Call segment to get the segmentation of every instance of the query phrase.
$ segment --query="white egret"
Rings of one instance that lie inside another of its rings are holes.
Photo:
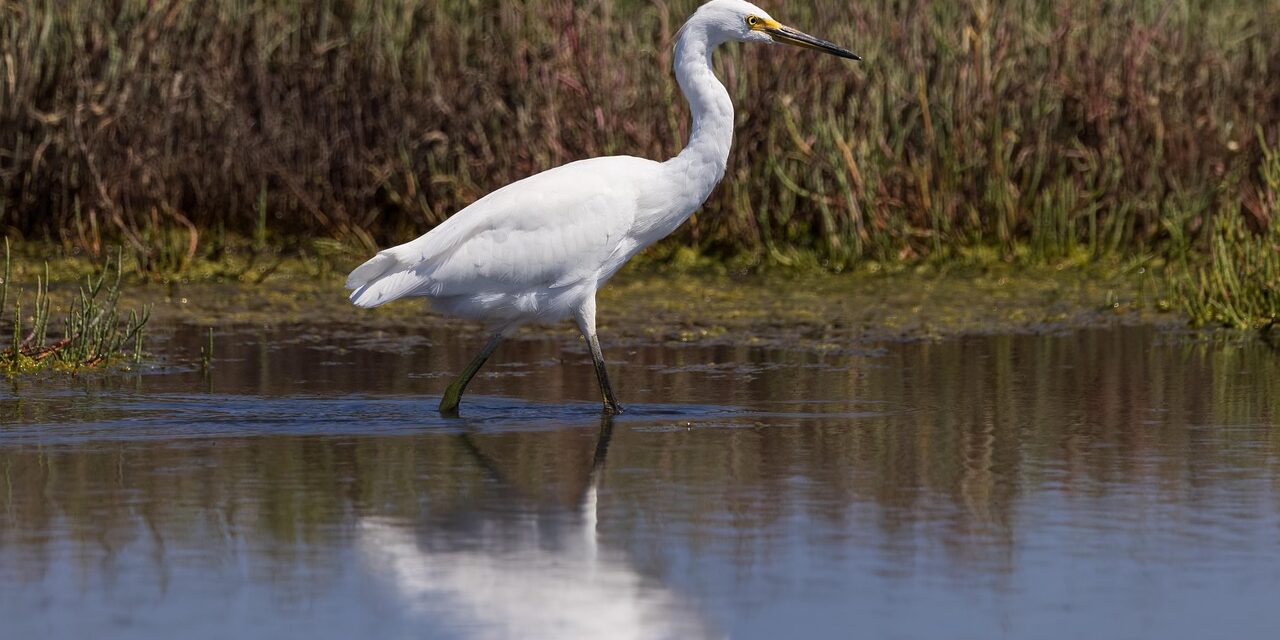
[[[675,158],[662,162],[627,156],[586,159],[554,168],[505,186],[471,204],[416,240],[382,251],[348,275],[351,302],[368,308],[406,297],[426,297],[435,312],[487,322],[493,332],[485,347],[445,391],[439,411],[454,414],[464,389],[507,333],[526,322],[556,322],[572,314],[590,349],[606,413],[622,412],[610,385],[596,331],[596,291],[634,255],[671,233],[701,206],[724,175],[733,135],[734,114],[730,97],[713,72],[711,54],[718,45],[730,41],[792,44],[859,61],[854,53],[781,24],[763,10],[743,0],[713,0],[701,6],[680,30],[675,47],[674,72],[693,116],[688,144]]]

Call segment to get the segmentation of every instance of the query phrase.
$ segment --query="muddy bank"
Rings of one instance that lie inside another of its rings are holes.
[[[942,338],[978,334],[1044,332],[1117,323],[1179,326],[1185,321],[1169,311],[1152,279],[1144,273],[1101,275],[1080,270],[1002,268],[949,273],[842,274],[746,276],[631,270],[619,275],[599,294],[602,331],[612,339],[749,344],[789,343],[800,348],[838,348],[844,345]],[[155,322],[217,326],[241,325],[336,324],[409,331],[422,327],[449,327],[466,334],[483,330],[478,324],[446,319],[431,313],[421,300],[400,301],[369,311],[348,304],[339,273],[319,277],[284,275],[261,282],[180,282],[130,286],[125,293],[125,305],[153,304]],[[573,332],[572,322],[526,328],[525,333]]]

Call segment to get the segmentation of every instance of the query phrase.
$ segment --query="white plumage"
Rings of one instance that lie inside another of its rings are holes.
[[[414,241],[383,251],[353,272],[346,285],[355,290],[350,299],[359,306],[370,307],[408,296],[428,296],[434,309],[448,315],[502,322],[563,319],[642,246],[635,235],[637,219],[659,213],[659,203],[645,201],[645,195],[660,192],[662,164],[633,157],[609,157],[574,162],[518,181],[485,196]]]
[[[663,163],[627,156],[588,159],[554,168],[500,188],[465,208],[428,233],[412,241],[382,251],[352,272],[345,283],[356,306],[373,307],[406,297],[426,297],[436,312],[490,322],[495,336],[467,370],[450,387],[441,403],[442,412],[454,412],[464,387],[507,332],[523,323],[557,321],[573,314],[591,348],[607,412],[621,411],[609,386],[595,331],[595,293],[632,256],[675,230],[704,202],[723,176],[732,140],[733,108],[729,96],[712,71],[711,54],[715,47],[728,40],[790,43],[856,59],[853,53],[776,23],[760,8],[741,0],[713,0],[700,7],[680,31],[675,52],[675,74],[690,107],[693,121],[689,143],[679,155]]]

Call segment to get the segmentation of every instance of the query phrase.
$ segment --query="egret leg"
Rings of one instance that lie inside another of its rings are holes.
[[[593,333],[587,338],[592,354],[595,369],[602,396],[605,414],[615,415],[623,413],[623,408],[618,402],[610,384],[600,345],[597,336]]]
[[[580,329],[590,349],[602,397],[604,413],[614,415],[623,413],[623,408],[618,402],[610,384],[601,348],[597,336],[595,322],[595,303],[593,295],[576,313],[576,318]]]
[[[482,367],[486,361],[496,349],[506,333],[500,331],[493,334],[480,352],[467,366],[464,370],[447,388],[439,406],[440,413],[447,416],[457,416],[461,397],[466,387]]]

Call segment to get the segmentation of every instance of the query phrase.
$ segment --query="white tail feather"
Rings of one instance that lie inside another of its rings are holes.
[[[350,295],[350,301],[358,306],[368,308],[375,307],[401,298],[418,295],[423,295],[431,290],[431,282],[425,279],[414,269],[407,269],[389,273],[363,285]]]
[[[424,289],[425,282],[420,274],[410,264],[406,264],[396,256],[393,249],[381,252],[352,272],[346,282],[346,287],[354,290],[349,299],[355,305],[367,308],[374,307],[403,297],[415,295]]]
[[[345,285],[346,289],[359,289],[384,275],[398,266],[399,261],[388,251],[382,251],[352,271],[347,278]]]

